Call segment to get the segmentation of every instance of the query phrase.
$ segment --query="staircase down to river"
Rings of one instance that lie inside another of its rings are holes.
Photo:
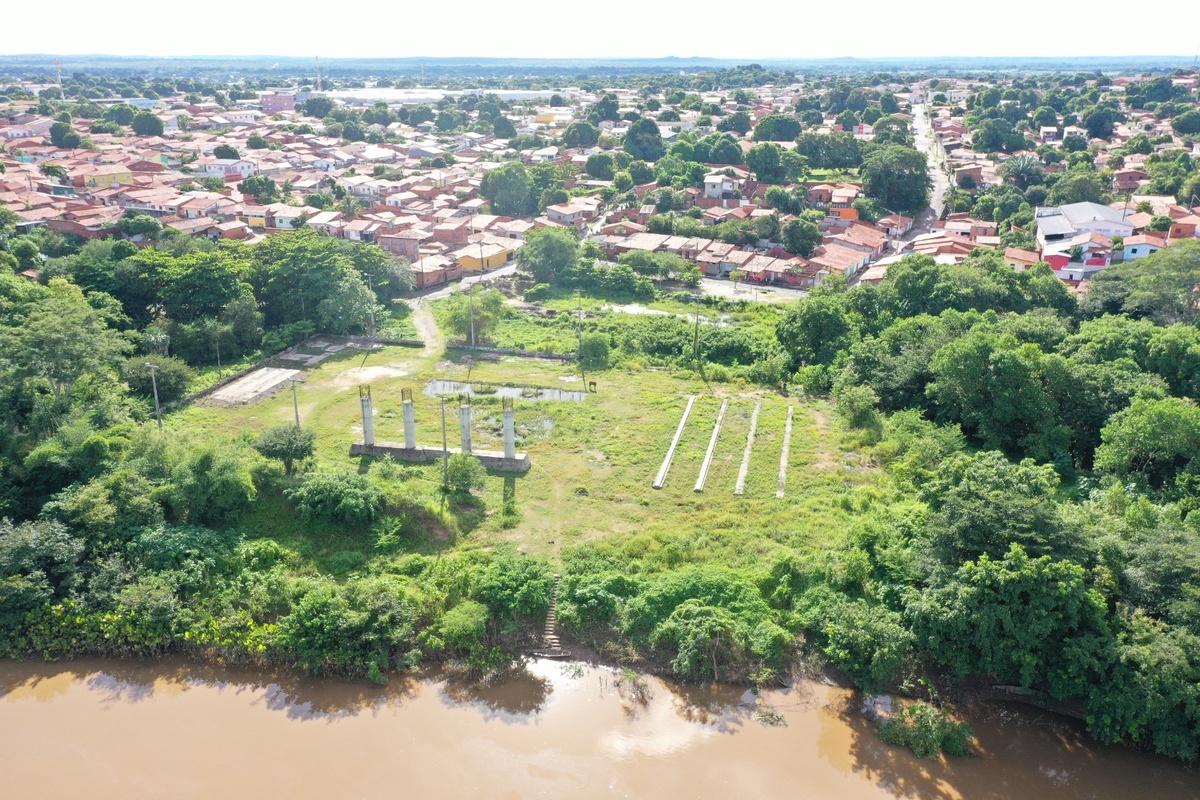
[[[542,648],[532,654],[544,658],[568,658],[571,652],[562,650],[560,640],[557,634],[557,624],[556,611],[557,601],[561,579],[561,575],[555,574],[554,579],[554,586],[543,632]]]

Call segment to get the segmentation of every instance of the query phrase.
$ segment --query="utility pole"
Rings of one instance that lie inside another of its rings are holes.
[[[443,490],[448,489],[448,447],[445,402],[445,398],[441,397],[441,404],[442,427],[443,441]]]
[[[577,288],[577,336],[578,342],[577,357],[579,364],[581,379],[585,384],[586,389],[586,377],[582,354],[582,318],[581,297],[580,292]]]
[[[699,336],[699,309],[697,308],[695,317],[694,340],[693,354],[695,363],[699,369],[699,356],[698,352]]]
[[[294,379],[291,382],[293,397],[295,424],[297,428],[301,428],[298,407],[297,384],[301,381]]]
[[[155,404],[155,413],[157,420],[158,429],[161,431],[163,428],[160,402],[157,389],[156,374],[157,366],[147,361],[144,365],[151,371],[153,392]]]
[[[376,330],[375,310],[377,303],[377,294],[373,284],[373,279],[368,278],[367,283],[370,289],[371,299],[369,309],[369,334],[371,338],[375,338]]]
[[[470,330],[470,340],[472,348],[476,346],[476,342],[475,327],[473,309],[473,292],[475,284],[471,283],[468,290],[469,298]]]

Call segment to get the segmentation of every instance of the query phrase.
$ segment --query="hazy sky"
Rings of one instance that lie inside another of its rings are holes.
[[[996,3],[808,2],[722,2],[715,0],[582,3],[517,0],[498,1],[360,0],[325,2],[255,0],[97,4],[94,0],[56,0],[46,5],[25,2],[2,14],[0,52],[141,55],[273,55],[339,57],[478,56],[503,57],[630,57],[695,56],[755,59],[800,57],[957,56],[1194,55],[1200,41],[1194,0],[1185,0],[1175,7],[1175,25],[1149,13],[1149,5],[1096,6],[1025,0]]]

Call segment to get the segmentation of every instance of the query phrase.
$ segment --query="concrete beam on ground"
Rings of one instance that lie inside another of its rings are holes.
[[[726,399],[722,402],[710,440],[694,489],[694,491],[699,492],[703,491],[724,416],[730,401]]]
[[[758,417],[761,409],[761,402],[756,402],[751,419],[749,432],[744,452],[743,458],[738,475],[734,495],[744,495],[745,483],[748,473],[750,458],[755,435]]]
[[[789,406],[788,409],[780,463],[779,476],[776,494],[776,498],[783,498],[785,494],[785,489],[787,469],[789,459],[790,441],[792,430],[794,406]]]
[[[656,489],[663,488],[673,458],[687,421],[697,397],[692,395],[689,399],[667,453],[652,485]]]

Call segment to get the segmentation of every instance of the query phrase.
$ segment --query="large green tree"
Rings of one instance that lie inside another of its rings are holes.
[[[623,141],[623,148],[625,152],[635,159],[645,161],[655,161],[662,157],[666,151],[658,125],[655,121],[648,118],[641,118],[634,122],[630,127]]]
[[[924,154],[914,149],[897,145],[889,145],[872,153],[864,159],[861,170],[864,192],[886,208],[901,213],[915,215],[928,206],[932,183],[928,173],[928,164]]]
[[[525,244],[517,251],[517,262],[521,270],[531,275],[536,283],[550,283],[555,275],[565,273],[574,269],[579,260],[579,243],[573,231],[563,228],[548,227],[532,231],[526,237]]]
[[[128,341],[109,324],[115,321],[110,313],[93,308],[79,288],[59,277],[51,280],[47,291],[26,314],[0,329],[0,365],[9,369],[14,376],[33,382],[43,382],[58,402],[67,399],[76,383],[86,375],[113,376],[120,360],[131,348]]]
[[[140,111],[133,118],[131,122],[132,131],[140,136],[162,136],[164,133],[164,123],[154,114],[147,111]]]
[[[784,246],[791,253],[806,258],[810,257],[821,243],[822,239],[822,234],[819,227],[813,222],[799,218],[795,218],[784,224],[781,231],[781,239]]]
[[[1192,400],[1178,398],[1138,398],[1126,409],[1114,415],[1101,433],[1102,445],[1096,450],[1096,468],[1100,473],[1112,474],[1124,479],[1135,478],[1156,489],[1170,486],[1181,471],[1194,471],[1200,457],[1200,410]]]
[[[531,213],[530,198],[532,183],[530,176],[524,165],[518,162],[509,162],[486,173],[481,183],[480,192],[483,197],[489,200],[494,214],[510,216],[521,216]]]

